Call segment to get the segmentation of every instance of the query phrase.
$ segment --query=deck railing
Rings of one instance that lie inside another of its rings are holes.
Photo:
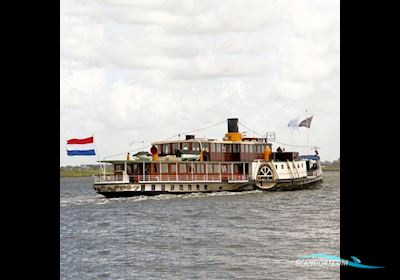
[[[227,175],[214,174],[194,175],[189,174],[179,175],[164,175],[140,175],[136,176],[138,181],[141,182],[174,182],[181,181],[185,182],[196,181],[213,182],[230,181],[228,182],[235,181],[246,181],[250,179],[248,175],[225,174]],[[135,177],[134,175],[129,177]]]
[[[250,180],[250,175],[232,174],[206,174],[200,175],[194,174],[162,175],[164,174],[152,175],[121,175],[98,175],[94,178],[96,183],[117,182],[128,182],[132,183],[151,182],[192,182],[190,181],[199,182],[233,182],[246,181]]]
[[[128,175],[123,174],[111,175],[104,174],[102,175],[96,175],[95,177],[95,181],[96,183],[111,182],[129,182],[130,179]]]

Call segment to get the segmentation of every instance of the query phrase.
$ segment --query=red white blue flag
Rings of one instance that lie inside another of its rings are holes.
[[[67,140],[67,155],[72,156],[80,155],[87,156],[96,155],[95,150],[93,137],[94,136],[82,139],[71,139]]]

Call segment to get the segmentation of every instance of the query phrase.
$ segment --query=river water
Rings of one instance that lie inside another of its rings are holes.
[[[237,193],[228,192],[205,194],[163,195],[148,197],[114,198],[108,199],[96,194],[92,187],[93,178],[60,178],[60,279],[339,279],[339,267],[298,267],[295,261],[305,254],[322,253],[340,256],[340,172],[324,172],[324,182],[315,188],[301,191],[273,192],[254,191]]]

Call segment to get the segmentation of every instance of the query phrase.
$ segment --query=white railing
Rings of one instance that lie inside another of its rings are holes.
[[[307,174],[309,176],[315,176],[316,177],[320,175],[322,173],[317,170],[312,170],[314,171],[308,171]]]
[[[110,175],[106,175],[102,174],[104,175],[96,175],[95,177],[95,181],[96,183],[111,182],[129,182],[129,176],[125,174]]]
[[[229,182],[233,182],[246,181],[250,180],[249,175],[233,174],[206,174],[200,175],[194,174],[162,175],[164,174],[152,175],[121,175],[98,175],[94,178],[96,183],[117,182],[129,182],[133,183],[148,182],[192,182],[190,181],[199,182],[222,182],[220,181]]]
[[[181,182],[179,181],[188,182],[193,181],[216,182],[227,181],[231,182],[240,181],[246,181],[250,180],[248,175],[225,174],[227,175],[213,174],[197,175],[193,174],[175,175],[164,175],[147,175],[131,176],[136,177],[139,182]]]

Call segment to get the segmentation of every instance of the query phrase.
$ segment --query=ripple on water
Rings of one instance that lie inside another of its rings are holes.
[[[218,193],[146,196],[107,199],[93,191],[91,178],[67,179],[60,180],[60,279],[339,279],[339,270],[319,268],[300,268],[295,266],[296,259],[305,254],[322,252],[339,256],[340,214],[340,178],[339,173],[329,172],[321,185],[316,189],[288,192],[222,192]]]

